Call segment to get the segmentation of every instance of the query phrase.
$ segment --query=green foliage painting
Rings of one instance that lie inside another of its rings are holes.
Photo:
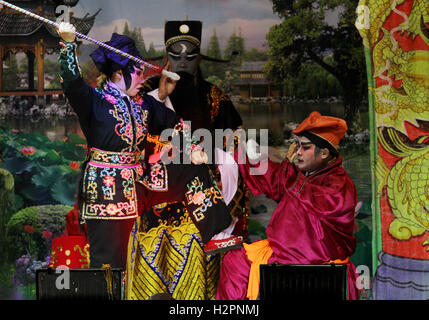
[[[15,181],[15,209],[32,205],[51,204],[59,204],[72,205],[76,202],[77,184],[80,162],[84,160],[86,152],[86,141],[77,135],[71,133],[63,140],[51,141],[45,136],[35,133],[26,133],[4,126],[0,126],[0,168],[6,169],[13,174]]]
[[[345,119],[349,125],[350,133],[360,132],[359,108],[367,93],[367,83],[364,51],[359,33],[355,26],[357,1],[337,0],[308,1],[304,0],[293,1],[287,0],[271,0],[273,4],[273,9],[283,21],[279,24],[272,26],[267,36],[269,61],[265,69],[272,79],[285,85],[290,79],[299,75],[303,67],[309,63],[317,64],[337,79],[341,86],[345,112]],[[324,59],[329,55],[333,56],[331,62]],[[337,15],[337,19],[329,18]]]

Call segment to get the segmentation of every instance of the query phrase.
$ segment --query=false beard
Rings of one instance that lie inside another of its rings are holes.
[[[195,86],[195,76],[185,72],[179,72],[180,80],[177,82],[175,91],[176,90],[179,89],[184,89],[188,88],[188,89]]]

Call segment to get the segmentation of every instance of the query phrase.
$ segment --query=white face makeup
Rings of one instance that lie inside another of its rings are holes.
[[[129,96],[133,96],[137,94],[139,91],[144,81],[144,74],[143,70],[136,67],[134,67],[134,71],[130,74],[131,81],[129,86],[127,89],[124,77],[122,71],[118,72],[115,73],[111,80],[115,83],[118,88]]]
[[[193,75],[196,73],[199,61],[198,57],[200,53],[200,48],[191,43],[186,41],[179,41],[167,48],[167,57],[172,66],[172,71],[177,73],[180,72],[184,72]]]
[[[323,164],[323,158],[322,153],[316,154],[315,151],[316,146],[306,137],[302,136],[299,136],[298,139],[296,164],[299,169],[304,172],[312,172],[320,169]]]
[[[139,91],[140,90],[145,79],[144,78],[144,74],[143,70],[136,67],[134,67],[134,72],[130,74],[131,78],[131,83],[129,87],[126,91],[127,94],[132,97],[136,95]]]

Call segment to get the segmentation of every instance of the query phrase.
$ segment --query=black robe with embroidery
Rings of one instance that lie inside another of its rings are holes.
[[[229,129],[234,130],[241,128],[243,124],[242,119],[231,100],[219,87],[203,79],[200,69],[195,78],[189,79],[184,75],[183,79],[178,82],[174,91],[169,97],[176,113],[185,121],[190,121],[192,132],[201,128],[208,129],[212,134],[212,146],[214,149],[215,143],[215,129],[225,130]],[[249,201],[248,190],[240,174],[239,176],[237,191],[234,197],[228,206],[231,215],[239,219],[234,230],[234,234],[248,237],[248,228],[249,212],[248,205]],[[172,216],[170,212],[179,212],[183,211],[183,205],[179,203],[170,203],[166,206],[163,206],[162,210],[159,208],[152,208],[146,215],[148,219],[147,230],[158,225],[159,214],[165,220],[180,219],[180,215],[176,214]],[[159,139],[159,132],[154,131],[155,135],[149,134],[150,143],[147,147],[146,157],[159,151],[163,144]],[[148,96],[147,92],[159,87],[159,78],[155,78],[148,81],[148,86],[144,87],[140,94],[144,97]],[[219,173],[216,178],[220,181]]]

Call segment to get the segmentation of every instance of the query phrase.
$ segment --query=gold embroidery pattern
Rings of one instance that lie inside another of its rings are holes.
[[[207,209],[217,203],[218,200],[223,201],[220,191],[213,186],[204,189],[204,186],[202,182],[200,182],[199,177],[195,177],[187,186],[188,190],[185,194],[186,200],[189,205],[195,205],[196,207],[192,212],[197,222],[205,218],[205,213]]]
[[[135,201],[131,201],[127,202],[120,202],[104,204],[92,204],[92,203],[88,205],[84,204],[85,218],[96,219],[126,219],[138,216],[137,215],[137,205]]]
[[[86,197],[88,202],[94,202],[97,200],[98,196],[96,179],[97,177],[97,172],[96,167],[90,166],[89,166],[87,171],[85,171],[84,177],[84,181],[88,180],[88,184],[85,190],[85,186],[84,188],[84,192],[86,192]]]
[[[79,252],[81,256],[78,261],[81,263],[81,268],[89,268],[90,259],[89,250],[89,244],[86,244],[82,250],[81,246],[77,245],[74,246],[74,252],[79,251]]]
[[[221,90],[217,87],[217,86],[213,85],[211,87],[211,91],[207,94],[207,98],[210,107],[211,121],[213,124],[215,117],[217,117],[218,116],[220,107],[220,103],[224,101],[228,101],[230,100],[228,96]]]
[[[90,158],[92,163],[101,164],[118,165],[124,166],[125,165],[135,165],[139,163],[140,157],[141,152],[126,153],[128,152],[112,152],[91,148],[90,151]]]
[[[150,166],[149,174],[145,174],[141,182],[145,185],[148,189],[158,191],[167,191],[168,189],[168,173],[165,164],[161,163],[162,162],[158,162],[151,165]]]
[[[115,133],[130,146],[126,149],[133,149],[133,142],[137,145],[143,141],[145,137],[147,129],[148,110],[144,110],[140,107],[144,100],[138,103],[132,99],[129,110],[124,100],[116,89],[110,87],[107,84],[103,89],[97,88],[95,89],[98,94],[100,94],[100,97],[110,103],[114,108],[108,111],[118,122],[115,127]],[[133,141],[135,137],[135,142]]]
[[[188,41],[196,45],[196,46],[200,46],[200,41],[196,38],[192,36],[188,35],[181,35],[170,38],[165,44],[166,48],[167,47],[172,44],[179,41]]]
[[[91,157],[84,174],[83,193],[85,201],[84,200],[82,211],[84,218],[109,219],[123,219],[137,217],[137,199],[135,191],[135,183],[136,177],[142,176],[143,172],[142,164],[139,162],[140,158],[140,153],[124,153],[108,152],[92,148],[90,153]]]
[[[109,170],[109,168],[105,168],[101,171],[100,176],[102,179],[103,184],[102,187],[104,198],[104,200],[113,200],[114,195],[116,194],[115,181],[116,170]]]
[[[147,138],[146,138],[148,143],[152,143],[155,144],[154,151],[154,153],[158,153],[161,151],[163,147],[169,143],[169,141],[164,141],[160,140],[160,136],[156,135],[147,134]]]
[[[53,248],[51,252],[51,255],[49,263],[49,267],[52,268],[56,266],[57,266],[58,262],[58,254],[63,251],[63,247],[61,245]]]
[[[206,300],[215,298],[220,268],[220,255],[208,256],[204,253],[200,234],[186,212],[178,224],[160,220],[160,224],[146,232],[138,232],[133,240],[137,247],[132,270],[132,280],[129,285],[128,300],[142,300],[147,299],[156,293],[169,293],[175,300]],[[141,218],[138,223],[142,223]]]

